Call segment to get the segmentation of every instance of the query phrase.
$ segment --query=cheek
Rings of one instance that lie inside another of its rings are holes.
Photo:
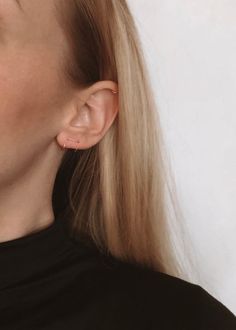
[[[0,56],[0,139],[9,144],[14,142],[14,147],[19,142],[23,140],[29,139],[33,140],[47,132],[48,128],[48,124],[52,119],[55,113],[58,100],[59,83],[55,67],[53,64],[53,60],[49,55],[43,54],[36,54],[32,53],[24,54],[20,54],[9,57],[4,61]]]
[[[25,171],[38,157],[44,153],[46,148],[52,141],[56,133],[59,126],[58,115],[62,97],[61,95],[60,80],[57,75],[59,69],[55,67],[55,60],[52,55],[37,51],[30,53],[20,53],[5,57],[0,53],[0,137],[1,141],[0,148],[0,185],[5,180],[14,180]]]

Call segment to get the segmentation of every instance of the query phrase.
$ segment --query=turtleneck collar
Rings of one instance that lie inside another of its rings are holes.
[[[66,253],[66,251],[70,243],[68,235],[65,225],[62,220],[54,219],[54,221],[47,227],[38,231],[22,237],[0,243],[0,289],[4,288],[28,279],[38,274],[47,271],[60,260],[61,256]]]

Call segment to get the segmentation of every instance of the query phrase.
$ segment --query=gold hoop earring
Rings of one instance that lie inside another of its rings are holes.
[[[67,138],[68,141],[72,141],[75,145],[75,143],[78,144],[81,142],[79,141],[74,141],[73,139]],[[76,151],[77,153],[78,148],[73,148],[75,153]]]
[[[76,148],[75,147],[74,152],[77,152],[78,150],[78,148]],[[76,141],[77,144],[81,143],[79,142],[81,141]]]

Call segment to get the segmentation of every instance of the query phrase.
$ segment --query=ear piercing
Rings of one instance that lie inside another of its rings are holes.
[[[68,141],[72,141],[74,143],[79,144],[80,142],[79,141],[75,141],[71,139],[67,138]],[[67,148],[65,142],[63,145],[64,150],[65,149]],[[75,147],[74,152],[77,152],[78,150],[78,148],[76,148]]]
[[[114,94],[117,94],[118,92],[118,90],[112,90],[110,91]],[[94,97],[95,97],[93,93],[91,96]]]

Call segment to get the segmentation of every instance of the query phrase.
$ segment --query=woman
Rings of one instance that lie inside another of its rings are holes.
[[[235,315],[198,285],[183,279],[184,267],[173,247],[165,198],[166,171],[160,126],[140,44],[132,16],[125,0],[0,0],[1,31],[0,74],[0,129],[1,133],[0,184],[0,329],[45,330],[78,329],[83,330],[148,329],[214,329],[227,330],[236,329]]]

